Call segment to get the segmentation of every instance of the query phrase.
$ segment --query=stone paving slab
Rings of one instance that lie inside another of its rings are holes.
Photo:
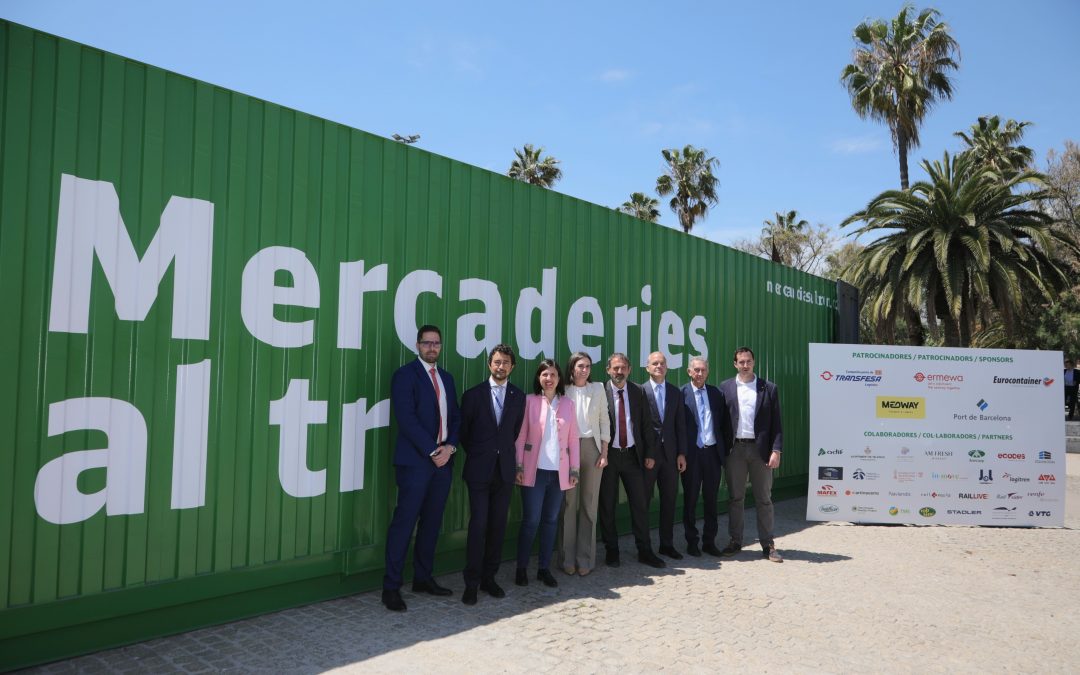
[[[51,664],[33,671],[41,673],[204,672],[290,672],[485,673],[559,670],[572,673],[711,672],[724,668],[783,673],[914,672],[1078,672],[1080,663],[1080,456],[1069,454],[1066,529],[881,526],[805,522],[805,498],[776,504],[777,543],[787,560],[782,566],[763,560],[754,544],[733,559],[685,558],[658,572],[634,562],[632,538],[622,538],[623,565],[617,569],[601,567],[584,579],[555,572],[560,588],[548,589],[534,581],[525,589],[512,585],[512,562],[499,573],[509,597],[495,601],[482,593],[476,607],[462,605],[460,573],[439,578],[456,592],[450,599],[404,594],[410,610],[402,615],[383,610],[378,592],[366,593]],[[752,508],[747,514],[747,537],[755,536]]]

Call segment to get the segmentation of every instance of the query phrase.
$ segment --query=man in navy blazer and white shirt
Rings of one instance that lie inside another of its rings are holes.
[[[686,468],[687,438],[681,392],[665,380],[668,369],[666,356],[658,350],[648,356],[646,369],[651,378],[642,385],[648,407],[648,422],[652,425],[656,445],[653,466],[646,468],[644,478],[647,503],[651,504],[655,485],[659,487],[660,504],[659,523],[659,553],[674,559],[682,559],[682,555],[675,549],[673,541],[675,510],[680,475]]]
[[[752,485],[757,515],[758,533],[764,557],[774,562],[784,562],[776,550],[773,534],[773,507],[771,499],[772,471],[780,466],[782,450],[782,430],[780,404],[776,385],[754,374],[754,352],[748,347],[740,347],[735,351],[734,360],[737,376],[722,383],[720,388],[727,402],[730,422],[729,432],[730,450],[726,465],[727,483],[730,497],[729,508],[729,527],[730,541],[722,552],[726,556],[733,556],[741,549],[743,540],[743,516],[746,481],[748,474]]]
[[[709,366],[705,357],[695,356],[689,360],[688,370],[691,382],[683,386],[682,391],[687,429],[688,449],[686,458],[687,469],[682,474],[684,497],[683,523],[688,553],[698,557],[704,552],[714,556],[723,555],[714,542],[719,530],[718,519],[718,497],[722,471],[727,454],[727,434],[728,411],[724,394],[715,386],[708,384]],[[696,510],[699,494],[703,502],[704,522],[699,549],[699,534],[696,524]]]
[[[465,391],[462,397],[460,438],[466,455],[463,477],[468,487],[470,507],[466,561],[464,572],[465,590],[461,600],[468,605],[476,604],[478,588],[494,598],[505,598],[505,592],[495,581],[501,559],[509,507],[515,481],[515,442],[523,422],[525,411],[525,393],[507,380],[517,361],[512,348],[505,344],[497,344],[488,354],[489,379]]]
[[[391,407],[397,422],[397,435],[393,462],[395,467],[398,498],[387,536],[382,602],[391,611],[403,611],[407,608],[400,594],[405,558],[415,527],[413,591],[448,597],[453,591],[439,585],[432,577],[437,538],[453,474],[452,457],[457,445],[460,420],[453,377],[446,371],[436,366],[442,345],[441,331],[434,325],[424,325],[419,329],[416,344],[418,359],[405,364],[393,374],[391,386]]]

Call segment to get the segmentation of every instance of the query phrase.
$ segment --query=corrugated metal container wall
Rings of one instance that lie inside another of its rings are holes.
[[[780,383],[787,449],[776,492],[804,490],[807,464],[807,343],[832,341],[836,290],[832,283],[668,229],[375,136],[5,22],[0,22],[2,158],[0,166],[0,313],[9,325],[0,335],[0,600],[0,664],[8,668],[376,586],[382,572],[383,540],[395,494],[390,449],[395,428],[385,425],[391,371],[410,358],[416,323],[433,322],[445,328],[444,364],[463,390],[487,377],[482,347],[504,339],[524,355],[512,378],[527,389],[538,357],[565,359],[579,339],[605,357],[616,348],[629,352],[639,382],[646,353],[666,344],[675,384],[687,382],[685,357],[707,348],[714,383],[732,375],[731,353],[738,344],[754,346],[761,375]],[[440,570],[461,568],[467,515],[467,493],[459,480],[452,490],[440,543]],[[484,311],[491,325],[470,328]],[[546,307],[519,317],[530,303]]]

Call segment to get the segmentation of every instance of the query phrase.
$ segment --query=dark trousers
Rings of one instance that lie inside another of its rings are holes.
[[[518,568],[527,568],[533,542],[538,529],[540,534],[538,569],[548,569],[553,552],[558,519],[562,503],[562,495],[558,471],[537,469],[534,486],[522,486],[521,490],[523,510],[523,514],[519,532],[517,563]]]
[[[466,587],[477,587],[481,581],[493,580],[497,573],[501,559],[513,483],[504,481],[497,471],[490,480],[485,482],[468,482],[470,513],[467,540],[466,566],[463,573]]]
[[[432,578],[435,549],[444,509],[452,479],[452,468],[449,464],[433,471],[426,467],[396,466],[396,480],[398,488],[398,498],[387,536],[383,589],[394,590],[401,588],[405,559],[414,528],[416,533],[413,555],[414,569],[413,581],[426,581]]]
[[[620,479],[626,492],[635,542],[639,553],[652,552],[649,530],[643,472],[638,462],[633,448],[625,449],[609,447],[608,457],[609,461],[601,479],[598,512],[601,537],[608,551],[618,551],[618,535],[616,527],[616,508],[618,500],[618,490]]]
[[[685,537],[688,544],[698,544],[699,534],[696,524],[696,511],[699,494],[703,502],[704,522],[701,540],[704,545],[715,544],[715,538],[718,532],[718,496],[721,479],[722,464],[716,452],[716,445],[703,448],[695,448],[686,455],[687,467],[682,476],[682,481],[684,494],[683,519]]]
[[[673,536],[677,496],[679,480],[679,474],[676,462],[672,460],[657,464],[651,469],[644,469],[644,477],[646,500],[646,510],[651,509],[651,505],[655,486],[659,487],[660,510],[659,515],[659,542],[662,547],[673,547]]]
[[[1080,385],[1075,385],[1071,386],[1065,385],[1065,405],[1068,411],[1068,417],[1071,418],[1074,416],[1074,412],[1077,402],[1078,389],[1080,389]]]

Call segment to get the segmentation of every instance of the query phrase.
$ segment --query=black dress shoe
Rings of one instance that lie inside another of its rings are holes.
[[[695,557],[699,557],[702,555],[702,551],[697,543],[687,543],[687,553],[691,556]]]
[[[427,593],[436,596],[451,596],[453,592],[449,588],[443,587],[437,583],[433,578],[426,581],[414,581],[412,587],[413,593]]]
[[[715,546],[715,544],[711,543],[707,543],[701,548],[704,552],[712,556],[719,557],[728,554],[726,554]]]
[[[741,545],[733,542],[729,542],[725,548],[721,551],[721,555],[725,557],[730,557],[736,555],[741,549]]]
[[[477,587],[467,586],[464,591],[462,597],[462,602],[467,605],[475,605],[477,602]]]
[[[606,556],[605,561],[607,566],[614,567],[620,567],[620,555],[618,549],[611,549],[606,552]]]
[[[539,569],[537,573],[537,579],[542,582],[546,586],[550,588],[558,587],[558,582],[552,575],[548,569]]]
[[[643,564],[647,565],[654,568],[662,568],[666,567],[665,562],[651,551],[643,551],[638,553],[638,561]]]
[[[391,611],[404,612],[407,608],[405,603],[403,600],[399,590],[395,589],[391,590],[385,588],[382,592],[382,602],[387,609]]]
[[[506,594],[503,588],[501,588],[493,579],[485,581],[482,581],[479,588],[492,597],[498,599],[505,598]]]
[[[524,568],[517,568],[515,576],[515,584],[518,586],[528,586],[528,581],[527,570]]]
[[[661,546],[658,550],[659,553],[672,559],[679,560],[683,559],[683,556],[672,546]]]

